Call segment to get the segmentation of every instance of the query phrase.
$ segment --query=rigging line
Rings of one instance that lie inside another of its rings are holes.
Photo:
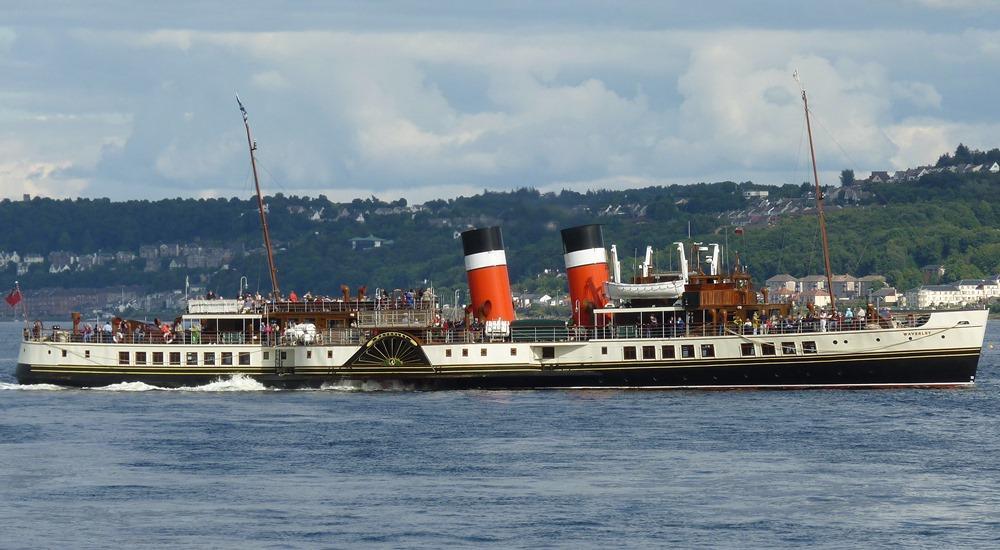
[[[262,161],[258,153],[257,160],[258,166],[265,172],[270,176],[271,180],[280,192],[281,191],[288,193],[289,189],[277,178],[274,175],[268,168],[266,164],[262,162]]]
[[[810,274],[814,272],[818,272],[818,266],[816,266],[817,259],[815,253],[817,249],[816,243],[819,238],[819,228],[817,225],[816,232],[813,236],[813,238],[811,246],[813,254],[810,255],[811,261],[810,259],[809,268]]]
[[[841,145],[834,136],[825,126],[819,118],[813,113],[812,109],[810,109],[810,114],[819,127],[826,133],[835,144],[844,156],[847,161],[853,166],[857,166],[857,163],[847,152]]]
[[[779,252],[779,258],[777,274],[783,272],[783,256],[785,245],[785,231],[780,231],[781,237],[781,242]]]
[[[860,254],[856,265],[854,271],[856,273],[858,273],[860,268],[861,263],[871,244],[871,239],[866,239],[865,238],[866,242],[861,254]]]

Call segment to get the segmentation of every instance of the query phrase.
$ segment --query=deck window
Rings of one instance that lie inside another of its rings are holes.
[[[761,343],[761,355],[766,356],[776,356],[776,347],[774,343]]]
[[[181,352],[169,352],[169,361],[171,365],[181,365]]]
[[[445,356],[448,357],[452,357],[452,350],[450,349],[446,349],[445,352]]]
[[[487,349],[485,348],[481,348],[481,357],[483,357],[487,356]]]
[[[250,365],[251,363],[250,356],[250,352],[239,352],[239,365]]]
[[[328,350],[327,353],[327,357],[328,359],[332,359],[333,358],[333,354],[332,350]]]
[[[803,341],[802,344],[804,354],[813,354],[817,353],[817,347],[815,341]]]
[[[270,354],[270,352],[268,351],[264,351],[263,354],[263,360],[269,360]]]
[[[635,346],[627,346],[623,348],[623,356],[625,360],[633,360],[637,359],[636,350]]]
[[[118,365],[129,365],[130,360],[129,357],[129,352],[118,352]]]
[[[145,365],[146,363],[146,359],[147,355],[146,352],[136,352],[135,355],[135,364],[138,365]]]
[[[90,350],[85,350],[84,355],[85,358],[90,358]]]
[[[463,348],[462,351],[462,356],[464,357],[468,357],[469,353],[467,348]]]
[[[748,356],[755,356],[755,347],[753,343],[741,343],[741,355],[745,357]]]
[[[186,352],[186,365],[198,365],[198,352]]]
[[[552,346],[546,346],[542,348],[542,359],[555,359],[555,348]]]
[[[662,358],[667,359],[671,359],[675,358],[675,349],[673,345],[662,345],[661,348],[661,354]]]
[[[221,365],[233,365],[233,357],[232,352],[221,352]]]
[[[512,357],[517,355],[517,348],[510,348],[510,354]]]
[[[607,346],[602,346],[601,349],[601,353],[602,355],[606,355],[608,354],[608,350]]]
[[[311,350],[307,350],[306,353],[306,357],[307,359],[311,359],[312,357],[312,352]]]
[[[642,346],[642,355],[643,359],[655,359],[655,346]]]
[[[681,358],[695,358],[694,346],[692,345],[681,345]]]
[[[280,359],[283,360],[283,361],[287,359],[287,352],[285,351],[281,351],[280,354]]]
[[[701,355],[703,358],[710,357],[715,357],[714,346],[713,344],[701,344]]]
[[[152,364],[157,365],[162,365],[164,357],[163,352],[153,352],[152,355]]]
[[[205,352],[203,355],[203,364],[207,366],[215,366],[215,352]]]
[[[793,342],[782,342],[781,345],[783,355],[796,355],[796,344]]]

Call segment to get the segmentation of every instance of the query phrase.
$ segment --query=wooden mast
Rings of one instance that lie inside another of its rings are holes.
[[[794,77],[799,84],[804,107],[806,123],[815,185],[815,189],[818,218],[821,235],[823,255],[829,294],[831,311],[836,311],[836,306],[832,281],[832,273],[827,232],[826,228],[825,217],[823,206],[824,197],[819,183],[818,172],[811,128],[807,95],[805,90],[800,81],[796,72]]]
[[[243,119],[245,126],[255,187],[259,213],[262,226],[264,242],[267,257],[272,288],[272,295],[275,300],[280,299],[280,291],[274,259],[269,230],[266,217],[264,203],[260,187],[255,158],[256,143],[252,138],[250,128],[248,122],[248,114],[238,96],[236,97]]]

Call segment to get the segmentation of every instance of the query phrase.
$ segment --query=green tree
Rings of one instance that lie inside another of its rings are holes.
[[[852,186],[855,182],[855,174],[853,169],[845,169],[841,171],[840,177],[840,181],[842,186]]]

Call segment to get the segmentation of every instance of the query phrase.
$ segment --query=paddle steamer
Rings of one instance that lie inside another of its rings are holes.
[[[191,300],[185,313],[167,332],[128,329],[84,337],[75,322],[72,330],[26,331],[20,346],[16,376],[21,384],[47,383],[74,386],[102,386],[123,382],[140,382],[163,387],[198,386],[232,375],[244,375],[276,388],[337,386],[422,389],[671,388],[709,389],[773,388],[953,387],[974,385],[987,319],[987,310],[917,312],[886,319],[871,310],[863,322],[811,316],[793,318],[787,304],[773,303],[755,289],[739,262],[725,274],[720,270],[718,249],[713,247],[708,271],[684,263],[681,276],[657,278],[647,272],[624,284],[614,261],[616,276],[611,278],[601,225],[585,225],[562,230],[562,239],[573,319],[558,323],[515,319],[500,227],[479,228],[461,234],[471,302],[460,327],[447,326],[433,291],[418,297],[378,292],[373,296],[345,291],[340,299],[294,301],[281,298],[254,156],[255,146],[242,105],[273,291],[266,301],[247,303],[241,300]],[[816,176],[816,195],[828,277],[830,270],[822,208],[822,193]]]

